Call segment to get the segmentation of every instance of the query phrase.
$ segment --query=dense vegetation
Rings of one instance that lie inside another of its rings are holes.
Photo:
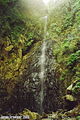
[[[71,83],[72,82],[77,81],[75,80],[80,80],[80,38],[79,40],[80,32],[80,27],[79,29],[80,25],[80,1],[78,0],[74,1],[71,1],[70,5],[66,8],[66,11],[61,11],[61,14],[60,12],[59,17],[61,16],[60,20],[58,20],[58,23],[54,23],[53,26],[53,31],[57,31],[54,33],[56,33],[55,36],[53,32],[53,35],[50,37],[54,36],[54,38],[56,42],[54,45],[53,52],[54,55],[57,62],[57,69],[60,75],[60,80],[64,81],[65,83],[65,79],[67,84],[65,87],[69,86]]]
[[[35,16],[31,14],[30,13],[28,9],[26,9],[27,12],[25,13],[25,7],[20,5],[20,1],[16,0],[0,0],[0,108],[0,112],[3,113],[5,112],[3,111],[7,111],[7,104],[11,99],[13,95],[15,86],[18,82],[22,82],[24,81],[19,81],[21,75],[24,75],[25,68],[25,64],[30,62],[28,57],[31,55],[32,51],[37,51],[36,48],[38,49],[42,42],[44,35],[44,25],[43,20],[39,19],[40,16]],[[80,103],[80,0],[72,0],[67,2],[67,4],[63,3],[62,5],[57,8],[51,8],[48,21],[48,32],[49,34],[47,40],[52,41],[53,41],[53,54],[55,61],[54,66],[54,70],[57,81],[59,81],[60,85],[60,89],[62,94],[62,96],[66,94],[66,90],[69,85],[73,84],[73,86],[71,89],[73,97],[77,99],[78,103]],[[5,109],[4,105],[5,103],[6,107]],[[43,12],[46,14],[46,11]]]
[[[42,39],[42,28],[41,23],[38,22],[37,24],[35,21],[35,19],[31,19],[31,17],[27,17],[27,15],[25,15],[21,12],[22,10],[22,8],[17,0],[7,0],[5,1],[1,0],[0,3],[0,50],[1,68],[1,73],[0,75],[1,79],[10,79],[14,76],[16,77],[18,74],[18,72],[22,62],[22,58],[29,50],[32,45]],[[37,30],[40,29],[40,31]]]

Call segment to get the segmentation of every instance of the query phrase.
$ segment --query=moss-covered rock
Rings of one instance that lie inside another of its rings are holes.
[[[71,95],[67,95],[66,94],[65,99],[71,101],[76,101],[76,99]]]
[[[25,116],[29,116],[29,120],[40,120],[41,118],[41,117],[38,113],[34,112],[29,111],[31,110],[26,109],[21,113],[20,114],[20,115]]]

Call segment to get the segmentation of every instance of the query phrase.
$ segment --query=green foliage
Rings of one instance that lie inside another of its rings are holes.
[[[7,5],[9,3],[16,2],[18,0],[0,0],[0,4],[5,5]]]
[[[73,25],[72,19],[73,21],[72,15],[69,13],[65,19],[65,23],[64,21],[62,28],[62,31],[66,30],[67,28]]]
[[[56,65],[56,71],[59,76],[58,75],[58,79],[62,80],[64,82],[65,80],[65,87],[69,86],[71,82],[76,80],[80,80],[80,68],[79,70],[80,66],[80,28],[79,30],[80,22],[80,0],[75,0],[77,1],[71,1],[70,6],[66,7],[67,11],[66,12],[62,11],[62,14],[60,13],[61,11],[58,11],[58,15],[55,15],[57,19],[58,20],[54,20],[50,21],[53,23],[49,26],[51,26],[49,32],[50,30],[51,39],[54,39],[53,53],[56,60],[57,65],[58,63],[58,68]],[[80,87],[78,85],[75,89],[75,92],[78,88]],[[56,28],[57,30],[59,26],[59,32],[56,31]],[[70,12],[68,9],[71,5]],[[59,14],[61,14],[61,17],[59,17]],[[55,21],[60,21],[58,22]],[[61,18],[61,22],[60,20]]]
[[[72,65],[75,61],[76,63],[79,58],[80,60],[80,50],[79,50],[75,53],[71,54],[68,60],[67,65]]]

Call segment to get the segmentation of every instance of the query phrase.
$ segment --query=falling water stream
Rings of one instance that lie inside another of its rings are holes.
[[[46,44],[47,30],[47,24],[48,16],[44,16],[45,23],[44,28],[44,37],[42,46],[41,51],[41,55],[40,59],[41,69],[40,74],[41,86],[40,99],[41,113],[44,112],[43,106],[44,94],[44,88],[45,74],[45,67],[46,57],[46,53],[45,55],[46,51]]]

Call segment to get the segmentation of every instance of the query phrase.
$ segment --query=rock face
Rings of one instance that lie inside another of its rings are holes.
[[[0,108],[1,113],[6,112],[13,113],[17,113],[23,111],[24,108],[26,108],[32,111],[34,111],[40,113],[41,113],[41,97],[40,99],[41,91],[41,79],[40,81],[41,64],[40,59],[42,46],[42,42],[37,42],[25,56],[23,56],[20,66],[19,71],[18,69],[18,74],[15,80],[13,77],[13,81],[11,81],[11,77],[9,82],[13,84],[11,84],[9,85],[3,81],[6,85],[4,91],[2,89],[1,97],[3,93],[3,95],[6,95],[1,98],[0,97],[1,103],[1,110]],[[52,47],[54,43],[55,42],[50,40],[46,40],[46,53],[45,58],[46,56],[45,68],[45,72],[43,88],[43,106],[44,112],[50,112],[55,111],[60,108],[61,108],[62,100],[61,96],[62,96],[60,85],[61,83],[56,79],[55,74],[55,68],[54,66],[55,62],[54,57],[52,51]],[[8,78],[7,81],[5,80],[7,82],[8,82]],[[11,86],[14,85],[13,87]],[[4,85],[3,86],[4,88]]]
[[[41,62],[40,64],[41,49],[41,45],[42,43],[38,42],[40,43],[36,43],[35,45],[29,53],[23,57],[23,63],[20,70],[20,77],[17,79],[19,79],[16,85],[15,86],[14,90],[10,99],[10,112],[16,112],[14,113],[21,111],[25,108],[32,110],[32,111],[36,111],[40,113],[41,107],[40,109],[41,100],[40,96],[41,88],[40,73],[40,68]],[[44,86],[43,84],[44,89],[43,94],[44,94],[43,107],[44,111],[47,112],[55,111],[61,107],[61,95],[59,85],[59,83],[55,78],[54,70],[55,72],[54,65],[55,62],[52,51],[52,46],[54,43],[54,41],[45,41],[47,42],[46,47],[46,54],[45,71],[45,75]],[[24,71],[24,72],[21,71],[25,70]]]

